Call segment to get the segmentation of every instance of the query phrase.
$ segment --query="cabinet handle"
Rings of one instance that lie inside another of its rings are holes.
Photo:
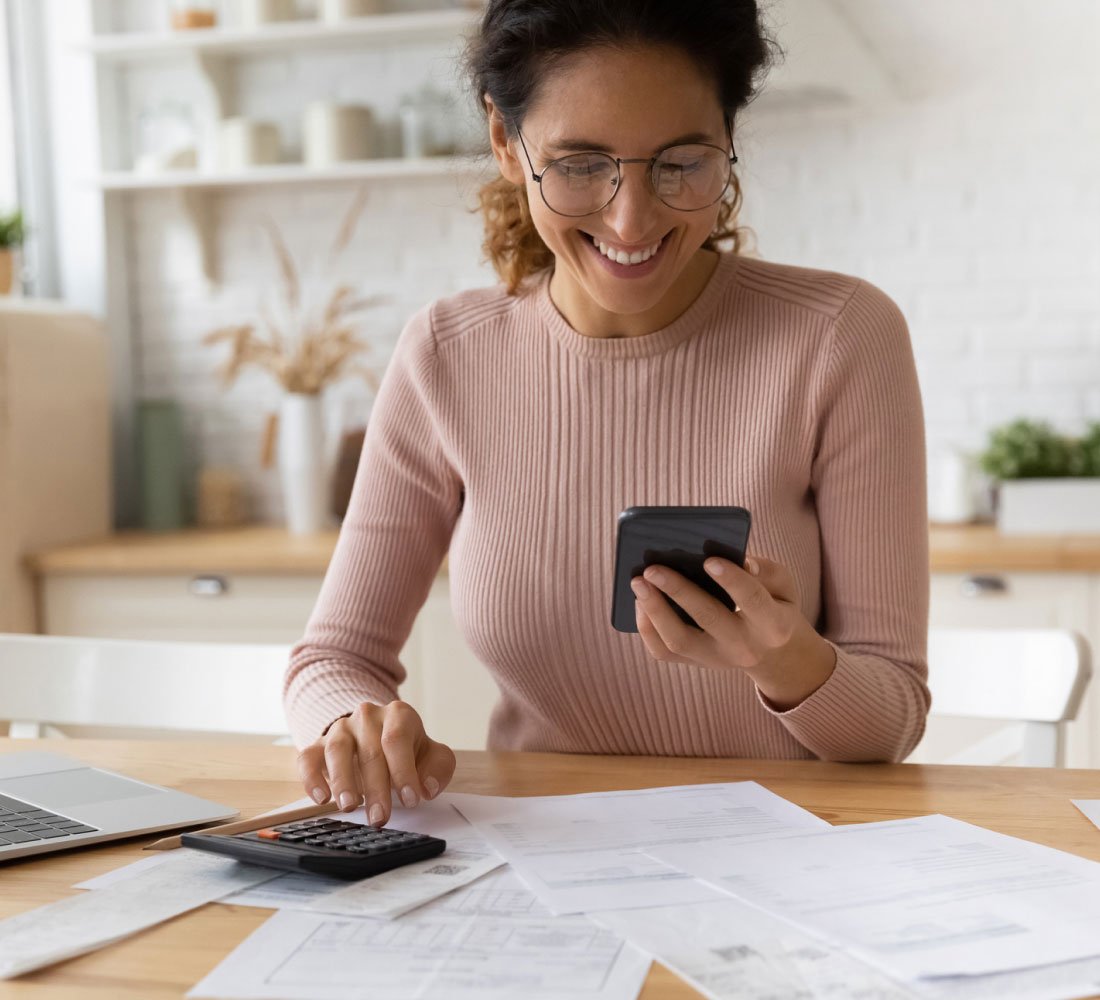
[[[192,578],[188,586],[189,591],[193,596],[202,597],[217,597],[225,595],[229,590],[229,582],[225,577],[216,575],[200,575]]]
[[[975,598],[987,596],[1006,594],[1009,589],[1007,582],[1001,576],[973,575],[965,577],[961,582],[960,589],[964,597]]]

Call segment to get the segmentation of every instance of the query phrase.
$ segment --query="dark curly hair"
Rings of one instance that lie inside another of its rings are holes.
[[[489,0],[478,34],[471,39],[466,51],[466,69],[480,111],[487,114],[484,98],[489,95],[512,137],[534,102],[539,87],[562,57],[593,47],[647,45],[673,47],[685,53],[715,81],[721,106],[730,123],[755,95],[779,48],[765,31],[756,0]],[[525,187],[499,177],[484,185],[478,197],[485,224],[484,253],[513,295],[525,277],[552,267],[554,257],[533,226]],[[705,248],[741,251],[745,231],[736,224],[742,192],[735,174],[729,191],[721,204],[715,229],[704,244]]]

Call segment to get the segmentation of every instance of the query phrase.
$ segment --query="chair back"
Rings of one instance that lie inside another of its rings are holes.
[[[932,695],[931,715],[1014,721],[1023,725],[1023,745],[1018,763],[1035,766],[1061,766],[1064,761],[1065,722],[1075,718],[1092,672],[1088,641],[1074,631],[1053,629],[975,629],[931,628],[929,634],[929,685]],[[996,763],[970,751],[952,760],[958,763]],[[986,749],[999,751],[1007,747],[1003,740],[986,739]]]
[[[227,644],[100,639],[0,633],[0,718],[11,723],[12,735],[36,735],[33,728],[48,725],[280,736],[288,731],[282,704],[282,684],[290,647],[272,644]]]

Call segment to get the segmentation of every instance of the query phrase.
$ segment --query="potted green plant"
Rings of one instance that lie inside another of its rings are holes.
[[[1100,422],[1092,422],[1080,438],[1058,433],[1047,422],[1020,419],[992,430],[986,450],[979,457],[981,468],[997,481],[997,524],[1000,531],[1006,534],[1100,533]]]
[[[15,270],[16,253],[23,243],[25,232],[22,214],[18,209],[11,213],[0,213],[0,295],[6,295],[11,292]]]

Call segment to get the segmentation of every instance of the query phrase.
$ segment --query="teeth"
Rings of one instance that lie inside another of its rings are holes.
[[[593,241],[603,255],[622,265],[634,265],[642,263],[652,257],[660,247],[662,241],[659,241],[649,248],[629,254],[614,249],[603,243],[593,239]]]

